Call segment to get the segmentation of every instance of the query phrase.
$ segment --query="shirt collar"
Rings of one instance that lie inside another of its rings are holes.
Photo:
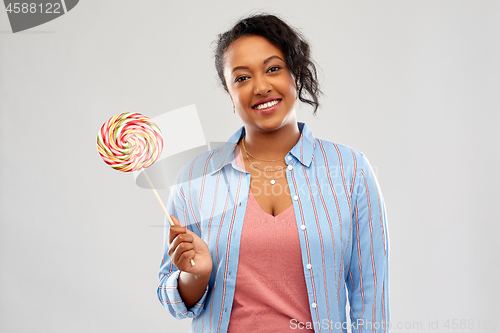
[[[309,167],[312,160],[313,151],[315,147],[315,140],[310,130],[305,123],[297,122],[298,129],[301,133],[300,138],[296,145],[291,149],[289,153],[305,166]],[[228,164],[233,163],[234,166],[235,156],[234,151],[239,140],[244,137],[246,132],[243,125],[237,132],[233,134],[225,144],[219,148],[216,148],[214,152],[213,163],[214,169],[210,174],[215,173]]]

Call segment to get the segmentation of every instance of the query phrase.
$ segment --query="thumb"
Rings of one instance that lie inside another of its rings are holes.
[[[182,225],[174,215],[170,215],[168,216],[169,223],[172,227],[172,225],[177,225],[182,226]]]

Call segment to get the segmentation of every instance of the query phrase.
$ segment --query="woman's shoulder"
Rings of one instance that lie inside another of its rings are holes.
[[[374,170],[367,157],[363,152],[348,145],[315,138],[315,158],[317,159],[326,165],[328,162],[329,168],[337,166],[341,168],[340,170],[355,177],[363,170],[368,175],[375,174]]]
[[[361,151],[354,148],[348,145],[333,141],[323,139],[315,138],[315,154],[319,153],[323,153],[327,156],[335,155],[342,159],[347,157],[354,160],[364,157],[364,155]]]

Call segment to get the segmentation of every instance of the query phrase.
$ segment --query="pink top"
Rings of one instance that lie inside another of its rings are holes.
[[[229,323],[228,332],[232,333],[251,332],[296,332],[299,327],[301,332],[314,333],[313,329],[303,328],[312,325],[309,303],[303,268],[299,237],[294,212],[293,205],[275,217],[263,211],[250,190],[241,237],[239,259],[233,305]],[[239,148],[236,146],[236,163],[241,169],[245,169]]]

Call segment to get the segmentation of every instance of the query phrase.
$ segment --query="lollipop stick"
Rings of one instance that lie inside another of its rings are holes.
[[[163,210],[167,216],[169,220],[170,225],[173,225],[173,222],[172,222],[168,212],[165,207],[155,188],[153,186],[145,170],[143,170],[145,176],[150,186],[159,202]]]
[[[170,225],[173,226],[174,224],[174,223],[171,218],[170,215],[166,209],[161,199],[153,185],[148,176],[146,172],[146,170],[143,170],[145,176],[150,186],[159,202],[168,219]],[[195,264],[194,260],[192,258],[191,260],[191,265],[194,266]]]

